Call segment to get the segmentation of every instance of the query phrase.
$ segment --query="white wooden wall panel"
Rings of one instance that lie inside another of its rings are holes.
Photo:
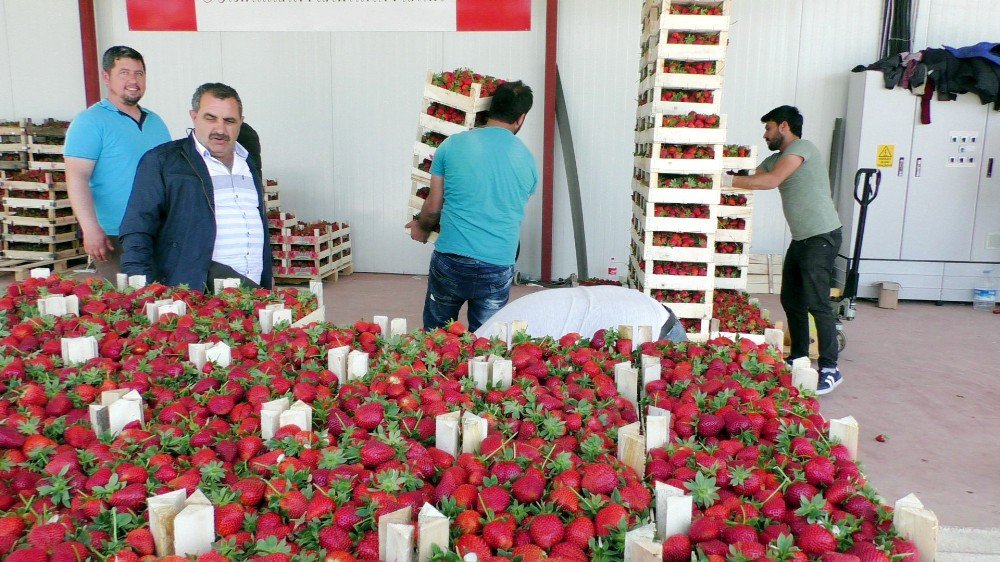
[[[424,274],[431,248],[412,243],[402,234],[412,150],[425,71],[469,66],[481,72],[525,80],[535,91],[535,107],[520,135],[541,165],[544,94],[545,0],[533,0],[532,31],[523,33],[130,33],[123,2],[97,2],[98,49],[127,43],[146,55],[149,74],[145,104],[163,117],[176,139],[191,125],[187,113],[194,88],[205,81],[223,81],[236,87],[244,98],[246,116],[262,136],[266,175],[281,180],[283,205],[306,220],[324,218],[351,221],[357,270]],[[756,144],[766,156],[759,116],[783,102],[800,106],[806,118],[806,134],[827,156],[834,118],[844,113],[847,74],[852,66],[871,62],[876,58],[881,3],[870,0],[815,2],[808,0],[735,0],[722,112],[728,114],[730,143]],[[591,276],[604,273],[611,256],[624,260],[628,250],[631,169],[641,0],[563,0],[560,4],[558,61],[565,88],[580,172]],[[77,5],[74,0],[0,0],[0,117],[71,117],[84,108]],[[996,0],[922,0],[915,31],[917,47],[959,46],[995,38],[1000,5]],[[556,141],[553,275],[564,277],[576,269],[563,159]],[[753,252],[782,252],[788,239],[776,191],[758,195]],[[540,274],[541,186],[528,205],[519,270],[532,278]]]
[[[0,94],[0,119],[14,119],[28,117],[39,119],[50,117],[67,120],[85,107],[78,8],[77,2],[70,0],[40,0],[28,2],[13,0],[5,0],[0,8],[0,53],[5,53],[5,60],[0,63],[0,90],[7,90]]]

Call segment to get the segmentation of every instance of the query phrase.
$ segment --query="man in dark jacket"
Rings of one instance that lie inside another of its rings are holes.
[[[132,275],[144,275],[150,280],[173,286],[184,284],[199,291],[210,287],[213,278],[239,277],[248,285],[270,288],[272,284],[270,249],[262,183],[254,161],[236,141],[242,122],[242,103],[237,92],[225,84],[209,83],[199,87],[194,94],[190,114],[195,128],[187,138],[166,143],[147,152],[139,162],[132,193],[119,231],[124,251],[121,262],[123,272]]]

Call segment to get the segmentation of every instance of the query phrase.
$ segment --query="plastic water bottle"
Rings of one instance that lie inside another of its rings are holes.
[[[973,290],[973,309],[980,310],[991,311],[996,307],[997,293],[996,286],[992,278],[992,270],[984,270],[982,275],[977,281]]]
[[[609,263],[607,274],[611,279],[617,279],[619,274],[619,265],[616,257],[612,257]]]

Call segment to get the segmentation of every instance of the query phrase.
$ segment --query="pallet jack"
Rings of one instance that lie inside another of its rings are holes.
[[[867,168],[857,170],[854,181],[854,199],[860,206],[858,221],[856,230],[853,257],[848,258],[848,268],[843,291],[838,294],[830,294],[834,300],[833,306],[837,316],[836,326],[838,345],[840,352],[846,347],[847,339],[844,330],[844,321],[852,321],[856,315],[855,301],[857,297],[861,252],[867,216],[868,207],[877,197],[881,180],[881,171],[877,169]],[[832,293],[838,293],[835,289]]]

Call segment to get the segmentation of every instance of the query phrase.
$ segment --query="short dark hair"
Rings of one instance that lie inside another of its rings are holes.
[[[109,72],[113,69],[118,59],[127,58],[136,60],[142,64],[145,70],[145,63],[141,54],[131,47],[118,45],[108,48],[104,53],[102,57],[102,67],[104,71]]]
[[[192,98],[192,108],[196,113],[200,108],[200,101],[204,94],[210,94],[214,97],[221,100],[230,99],[235,99],[238,105],[240,115],[242,116],[243,105],[239,95],[235,89],[225,84],[219,83],[205,83],[198,87],[195,91]]]
[[[783,122],[787,122],[792,133],[796,136],[802,138],[803,117],[796,107],[788,105],[782,105],[772,110],[760,118],[761,122],[765,123],[772,121],[779,125]]]
[[[520,81],[506,82],[498,86],[492,97],[491,105],[489,111],[489,118],[494,119],[510,124],[514,123],[523,115],[529,112],[533,103],[533,96],[531,88]]]

